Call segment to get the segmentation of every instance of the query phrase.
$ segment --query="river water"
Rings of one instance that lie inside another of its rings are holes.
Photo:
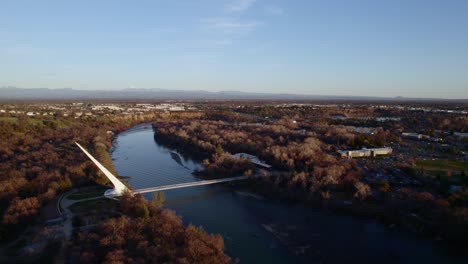
[[[327,212],[301,205],[263,199],[228,185],[210,185],[165,191],[165,208],[175,210],[182,218],[185,224],[191,223],[202,227],[209,232],[223,234],[227,254],[233,258],[239,258],[240,263],[295,263],[299,261],[305,263],[346,263],[350,262],[373,263],[468,263],[461,257],[456,257],[434,243],[414,236],[390,229],[373,221]],[[114,164],[120,176],[128,176],[129,183],[136,189],[200,180],[191,174],[196,168],[201,168],[201,164],[157,143],[151,125],[143,124],[121,133],[116,137],[111,153]],[[151,199],[152,195],[147,193],[146,198]]]

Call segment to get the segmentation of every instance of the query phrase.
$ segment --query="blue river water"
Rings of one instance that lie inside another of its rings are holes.
[[[374,221],[324,211],[302,205],[264,199],[227,184],[194,187],[165,191],[165,208],[171,209],[181,216],[185,224],[191,223],[202,227],[210,233],[219,233],[224,237],[226,253],[234,259],[238,258],[241,263],[347,263],[351,262],[372,263],[466,263],[466,258],[454,255],[434,242],[388,228]],[[191,174],[196,169],[202,167],[199,163],[157,143],[151,125],[143,124],[121,133],[115,139],[111,153],[114,164],[120,176],[128,176],[129,183],[136,189],[200,180]],[[146,198],[151,199],[152,195],[147,193]]]

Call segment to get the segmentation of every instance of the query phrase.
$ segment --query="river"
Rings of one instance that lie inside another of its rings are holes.
[[[457,257],[433,242],[388,228],[372,220],[368,220],[332,213],[298,204],[292,204],[264,199],[229,185],[201,186],[165,191],[165,208],[171,209],[181,216],[185,224],[191,223],[202,227],[209,232],[222,234],[226,247],[226,253],[234,259],[239,257],[240,263],[336,263],[351,262],[372,263],[376,262],[385,263],[468,263],[461,257]],[[157,143],[151,125],[143,124],[121,133],[115,138],[111,152],[114,164],[120,176],[129,176],[128,180],[132,187],[136,189],[200,180],[191,174],[196,168],[201,168],[201,164]],[[147,193],[146,198],[151,199],[152,195]]]

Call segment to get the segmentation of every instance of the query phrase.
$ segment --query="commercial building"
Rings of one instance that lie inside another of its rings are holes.
[[[337,151],[343,159],[344,158],[348,158],[348,159],[360,157],[373,157],[385,155],[388,155],[392,153],[392,148],[388,147],[383,147],[385,148],[371,148],[369,149],[365,148],[358,150],[339,150]]]
[[[410,133],[404,132],[403,134],[402,132],[402,137],[406,138],[411,139],[419,140],[422,139],[422,134],[414,133]]]

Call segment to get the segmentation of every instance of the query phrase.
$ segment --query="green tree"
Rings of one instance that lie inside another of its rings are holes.
[[[221,145],[219,143],[216,148],[216,153],[219,157],[220,156],[224,154],[224,151]]]
[[[165,201],[165,197],[164,192],[156,192],[152,194],[152,197],[151,204],[158,208],[161,208],[163,205]]]
[[[145,219],[149,218],[150,214],[150,212],[147,205],[144,203],[143,202],[139,208],[138,208],[137,212],[137,216],[140,217],[144,218]]]

